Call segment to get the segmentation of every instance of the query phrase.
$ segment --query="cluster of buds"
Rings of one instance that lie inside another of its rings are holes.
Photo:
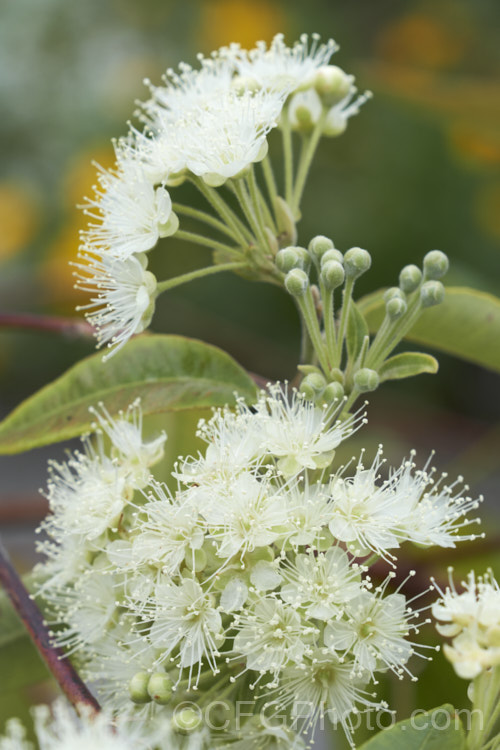
[[[440,303],[444,300],[444,287],[439,279],[447,272],[449,263],[446,255],[436,249],[425,255],[422,270],[415,265],[407,265],[401,270],[398,286],[387,289],[383,296],[385,315],[374,338],[370,342],[369,327],[361,309],[354,302],[352,298],[355,281],[371,268],[371,256],[365,249],[354,247],[343,253],[335,247],[332,240],[323,236],[315,236],[307,247],[292,246],[282,249],[276,256],[276,267],[282,272],[285,289],[295,298],[314,352],[314,363],[299,367],[305,376],[301,388],[305,395],[317,402],[330,402],[346,396],[354,400],[359,394],[375,390],[382,381],[401,376],[402,355],[398,355],[398,373],[394,374],[393,361],[388,358],[395,347],[411,329],[424,309]],[[422,369],[423,360],[405,362],[407,370],[404,376],[430,370]],[[334,294],[342,287],[342,299],[339,316],[335,315]]]

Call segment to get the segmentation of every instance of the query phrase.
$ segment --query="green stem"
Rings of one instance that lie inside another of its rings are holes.
[[[292,135],[287,106],[285,106],[282,111],[281,120],[281,126],[283,142],[284,171],[285,193],[285,200],[290,206],[292,201],[293,191],[293,158]]]
[[[274,208],[278,194],[276,182],[273,170],[271,160],[267,154],[261,163],[264,177],[269,197],[271,202],[271,206]]]
[[[350,412],[351,408],[361,393],[358,389],[354,386],[345,404],[342,412],[342,416],[348,416],[349,412]]]
[[[183,215],[193,218],[214,228],[232,238],[238,240],[233,231],[223,222],[209,214],[201,210],[190,207],[183,204],[173,203],[172,206],[173,210],[177,213]]]
[[[344,340],[352,292],[354,287],[354,278],[347,278],[344,288],[343,295],[343,300],[337,340],[336,359],[334,363],[334,367],[341,367]]]
[[[239,202],[243,212],[262,250],[265,250],[268,246],[267,239],[262,226],[259,222],[253,202],[247,191],[245,183],[242,179],[234,179],[230,183]]]
[[[335,360],[337,345],[334,312],[334,301],[333,290],[327,289],[320,279],[320,292],[323,305],[323,322],[325,333],[326,345],[329,359],[333,364]]]
[[[269,239],[265,230],[266,220],[271,230],[275,229],[273,220],[270,215],[269,210],[258,186],[255,173],[254,165],[252,164],[249,171],[247,182],[250,194],[250,199],[253,206],[253,213],[257,223],[260,228],[260,232],[264,241],[264,247],[267,246],[273,255],[273,249],[271,246]],[[269,225],[269,220],[272,223]]]
[[[234,235],[243,246],[253,243],[253,237],[247,228],[216,190],[205,183],[202,178],[196,177],[191,178],[193,183],[221,217],[228,227],[233,231]]]
[[[304,137],[296,177],[291,206],[293,214],[297,216],[310,167],[320,139],[322,135],[324,124],[326,117],[326,112],[322,112],[314,128],[310,134]]]
[[[157,288],[157,296],[163,292],[188,282],[210,275],[226,271],[231,271],[245,268],[249,268],[247,264],[243,262],[235,262],[233,263],[229,263],[211,266],[186,273],[168,280],[158,283]]]
[[[326,374],[330,373],[330,367],[324,342],[322,338],[312,294],[309,287],[304,295],[297,299],[313,346],[317,357],[320,364]]]
[[[310,335],[300,305],[298,307],[301,325],[301,341],[300,360],[300,364],[314,364],[314,349]]]
[[[397,344],[403,339],[407,332],[411,329],[421,313],[420,295],[417,290],[414,297],[410,302],[406,314],[396,321],[392,321],[386,316],[373,342],[370,350],[366,359],[365,367],[377,370]]]
[[[243,256],[242,252],[237,248],[207,237],[195,233],[182,230],[178,230],[174,235],[176,239],[193,242],[193,243],[208,247],[215,250],[219,250],[236,254],[240,257]]]
[[[264,226],[269,228],[276,237],[278,233],[276,222],[268,202],[265,198],[263,193],[258,184],[254,171],[254,165],[251,166],[253,174],[253,178],[258,199],[260,206],[261,213],[263,216],[263,220]]]

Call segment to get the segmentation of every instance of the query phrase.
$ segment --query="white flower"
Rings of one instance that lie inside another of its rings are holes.
[[[216,541],[218,546],[217,555],[223,558],[229,558],[238,553],[242,556],[249,551],[272,544],[286,534],[287,510],[284,494],[278,490],[265,478],[259,480],[251,474],[247,472],[235,476],[232,481],[222,481],[218,487],[214,482],[213,487],[201,487],[196,492],[196,498],[200,511],[208,526],[210,537]]]
[[[63,700],[57,700],[52,706],[52,711],[46,706],[39,706],[34,709],[35,730],[39,744],[41,750],[86,750],[90,748],[102,748],[106,750],[134,750],[139,747],[148,747],[148,736],[142,727],[134,727],[133,723],[128,721],[126,715],[115,720],[108,711],[93,714],[84,707],[80,707],[80,718],[72,710]]]
[[[157,87],[146,81],[151,93],[151,99],[141,105],[148,126],[154,130],[156,134],[169,125],[175,125],[188,111],[210,107],[214,100],[230,91],[235,66],[231,55],[227,54],[228,50],[224,50],[224,56],[213,56],[209,58],[200,57],[200,69],[194,69],[186,63],[180,64],[178,73],[172,69],[168,69],[164,77],[166,85]]]
[[[155,276],[146,269],[146,257],[133,255],[122,262],[106,255],[99,256],[82,252],[79,257],[85,262],[73,264],[80,270],[76,273],[78,279],[77,288],[95,295],[88,304],[77,308],[84,311],[89,323],[95,328],[99,347],[107,343],[111,351],[102,359],[106,359],[123,347],[132,335],[142,332],[149,324],[153,315],[157,284]]]
[[[48,498],[51,514],[41,527],[48,530],[50,535],[63,543],[66,536],[72,535],[75,543],[77,538],[81,537],[88,542],[95,540],[109,528],[115,528],[124,507],[129,499],[125,477],[118,467],[103,452],[101,443],[96,452],[88,439],[83,439],[85,453],[77,452],[71,454],[67,462],[62,464],[55,461],[49,462]]]
[[[294,725],[313,731],[318,721],[326,715],[335,726],[341,724],[348,741],[352,747],[353,718],[360,712],[360,705],[366,709],[385,709],[385,702],[374,703],[367,698],[367,694],[363,689],[368,682],[352,675],[352,663],[343,662],[334,654],[326,654],[317,649],[303,664],[288,667],[284,670],[277,698],[278,708],[291,709]]]
[[[330,464],[333,458],[335,448],[361,424],[366,420],[357,413],[343,422],[339,420],[333,421],[338,412],[338,406],[334,404],[330,407],[318,408],[294,389],[289,400],[287,393],[280,384],[270,385],[267,392],[262,392],[255,409],[261,427],[262,441],[270,455],[278,458],[278,469],[288,477],[306,468],[313,469],[324,468]]]
[[[324,44],[319,44],[319,35],[313,34],[310,48],[307,35],[303,34],[297,42],[291,47],[286,46],[283,34],[277,34],[268,48],[265,42],[258,42],[256,48],[247,52],[243,50],[237,54],[236,63],[238,72],[245,80],[254,81],[261,88],[286,92],[287,94],[310,85],[318,68],[328,62],[331,56],[338,48],[335,42],[331,39]]]
[[[158,659],[158,651],[151,646],[147,646],[142,639],[133,641],[130,637],[131,627],[131,617],[122,621],[119,626],[107,631],[88,650],[89,658],[82,671],[85,680],[89,680],[96,691],[99,701],[104,708],[120,713],[124,711],[132,712],[133,708],[130,697],[129,684],[132,678],[139,672],[145,671],[152,672]],[[134,714],[148,720],[159,707],[155,702],[144,705],[134,707]]]
[[[118,605],[117,582],[115,578],[106,571],[104,562],[99,558],[98,562],[79,579],[71,590],[66,590],[63,594],[47,591],[43,593],[47,599],[53,603],[60,619],[67,626],[64,630],[57,634],[54,640],[56,644],[70,649],[69,653],[80,650],[83,646],[99,642],[106,630],[114,623]]]
[[[143,440],[143,416],[139,398],[124,411],[119,411],[117,419],[113,419],[102,402],[97,410],[92,407],[88,410],[97,418],[97,424],[92,425],[93,429],[99,429],[107,435],[112,444],[112,457],[118,461],[121,473],[125,475],[128,483],[137,488],[143,487],[150,475],[149,468],[160,461],[164,453],[164,444],[167,437],[164,431],[156,438],[147,442]]]
[[[176,465],[172,475],[184,483],[200,485],[208,484],[223,477],[234,478],[238,473],[247,471],[265,456],[266,451],[262,444],[262,437],[258,422],[239,398],[243,412],[235,414],[227,408],[215,410],[211,419],[207,421],[203,419],[199,421],[196,435],[208,444],[204,456],[200,455],[196,458],[190,456],[182,460],[180,465]]]
[[[34,750],[34,745],[26,739],[27,732],[19,720],[15,718],[7,720],[5,727],[5,735],[0,736],[0,750]]]
[[[311,635],[318,631],[309,624],[304,622],[294,608],[281,602],[274,597],[269,596],[260,598],[254,606],[235,616],[234,623],[238,630],[234,640],[233,648],[236,659],[243,655],[246,659],[247,668],[262,673],[271,672],[276,679],[283,667],[289,662],[301,662],[304,656],[311,648],[307,646]]]
[[[362,556],[371,551],[387,558],[389,549],[398,548],[403,537],[398,528],[406,510],[401,503],[401,499],[395,494],[393,485],[387,480],[378,485],[380,467],[383,461],[380,447],[370,468],[365,469],[361,458],[357,465],[355,476],[343,479],[342,475],[334,476],[330,483],[330,494],[332,499],[329,529],[335,538],[348,544],[355,555]]]
[[[151,485],[154,494],[148,496],[150,500],[141,510],[141,516],[138,520],[133,539],[131,554],[132,558],[135,562],[161,566],[163,572],[172,575],[178,573],[180,565],[186,557],[194,557],[194,553],[202,547],[205,538],[203,525],[195,510],[189,506],[184,506],[171,496],[165,488],[156,483]]]
[[[178,659],[180,668],[189,667],[189,685],[192,679],[193,666],[198,664],[198,677],[205,659],[213,673],[217,673],[216,658],[219,654],[218,648],[223,642],[221,615],[215,607],[214,598],[205,593],[197,581],[186,577],[180,585],[170,584],[158,584],[155,589],[155,595],[150,599],[149,613],[142,616],[153,621],[148,636],[151,643],[157,648],[162,649],[162,660],[178,649]]]
[[[353,671],[360,674],[367,672],[373,677],[375,670],[390,669],[400,677],[405,670],[404,666],[413,652],[413,645],[405,639],[412,627],[407,621],[413,616],[408,610],[405,597],[399,593],[380,596],[366,590],[359,591],[358,595],[347,603],[344,612],[346,619],[329,622],[325,630],[325,645],[334,651],[352,653],[354,657]]]
[[[287,522],[291,532],[288,542],[294,546],[303,546],[308,545],[316,548],[325,542],[326,536],[330,536],[327,527],[331,512],[329,498],[323,485],[319,483],[309,485],[307,476],[286,484]]]
[[[475,499],[464,496],[454,490],[463,482],[462,476],[450,485],[443,484],[448,475],[444,474],[435,482],[434,478],[435,468],[412,471],[416,468],[413,462],[407,460],[394,475],[393,482],[395,492],[406,510],[400,525],[402,532],[409,541],[426,546],[456,547],[456,542],[476,539],[476,534],[460,534],[461,529],[475,523],[481,523],[479,518],[465,518],[469,512],[477,509],[482,501],[482,497]],[[463,486],[462,490],[467,490],[468,486]]]
[[[340,547],[333,547],[325,553],[298,554],[294,561],[284,565],[281,571],[283,576],[288,582],[280,589],[280,596],[287,602],[295,607],[304,607],[306,616],[324,620],[328,620],[342,612],[345,604],[360,594],[360,567],[350,563],[348,556]]]
[[[340,135],[346,130],[348,119],[358,113],[363,104],[373,97],[371,92],[366,92],[353,100],[353,97],[357,89],[353,86],[348,96],[343,99],[332,107],[328,111],[323,129],[323,135],[332,137]]]
[[[227,179],[235,177],[253,163],[261,160],[267,153],[267,132],[276,126],[282,105],[282,96],[276,93],[263,91],[255,93],[247,92],[240,95],[232,91],[214,99],[208,107],[195,109],[186,113],[185,117],[177,124],[176,136],[180,151],[184,156],[187,169],[212,186],[219,186],[225,183]]]
[[[96,198],[88,199],[84,209],[85,213],[95,220],[82,235],[83,250],[96,254],[107,254],[120,260],[124,260],[134,254],[145,252],[154,247],[160,238],[173,234],[178,229],[178,220],[172,209],[172,202],[168,191],[163,187],[154,188],[137,161],[124,159],[122,154],[119,171],[115,172],[101,169],[98,176],[100,189],[96,188]]]
[[[456,672],[461,678],[472,679],[483,671],[500,664],[500,587],[490,571],[484,576],[476,579],[474,571],[469,572],[467,581],[462,582],[463,592],[457,593],[452,577],[452,569],[449,568],[449,587],[443,592],[433,579],[434,586],[442,596],[432,605],[432,612],[435,618],[440,621],[436,626],[439,633],[445,636],[453,636],[452,645],[445,644],[444,651],[447,658],[451,661]]]

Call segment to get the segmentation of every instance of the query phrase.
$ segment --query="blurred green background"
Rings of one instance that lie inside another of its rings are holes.
[[[110,167],[113,157],[110,138],[125,134],[137,99],[147,98],[144,76],[159,84],[163,70],[234,40],[247,47],[282,30],[290,43],[302,32],[319,31],[324,39],[333,36],[342,47],[332,61],[356,75],[359,90],[372,89],[374,96],[340,138],[322,142],[304,200],[299,242],[305,245],[315,233],[330,235],[341,250],[358,244],[373,253],[373,268],[360,284],[359,293],[394,283],[403,264],[420,261],[427,251],[437,247],[448,254],[453,264],[447,282],[500,294],[500,9],[499,0],[308,0],[84,0],[3,0],[0,6],[0,96],[4,110],[0,122],[0,313],[19,312],[72,315],[79,301],[68,262],[76,257],[83,216],[76,206],[90,190],[96,176],[91,160]],[[438,449],[438,466],[466,476],[476,494],[483,489],[488,496],[487,523],[499,526],[494,512],[499,485],[500,411],[499,376],[440,355],[441,373],[383,387],[370,397],[369,425],[359,440],[371,446],[383,441],[397,462],[412,445],[424,461],[432,447]],[[254,372],[270,378],[292,378],[299,352],[298,322],[291,302],[281,291],[226,275],[203,280],[161,297],[152,327],[156,331],[185,334],[218,344]],[[93,342],[1,329],[0,334],[0,414],[63,372],[71,363],[94,350]],[[206,263],[205,251],[167,238],[153,254],[153,267],[161,279]],[[176,455],[186,447],[186,427],[170,419],[172,453]],[[35,493],[46,453],[36,453],[27,481]],[[24,473],[23,456],[0,461],[0,474]]]

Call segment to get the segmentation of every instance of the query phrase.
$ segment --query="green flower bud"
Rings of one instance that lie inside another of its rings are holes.
[[[405,314],[407,310],[407,305],[406,301],[398,297],[394,297],[386,302],[386,312],[388,316],[391,320],[397,320]]]
[[[384,292],[383,299],[385,303],[394,298],[405,300],[405,296],[399,287],[390,287]]]
[[[320,278],[327,289],[332,290],[342,285],[345,279],[345,274],[344,267],[337,261],[332,260],[322,264],[321,274]]]
[[[321,395],[321,400],[326,403],[330,404],[336,401],[340,401],[344,396],[344,389],[340,382],[330,382],[326,387]]]
[[[198,549],[192,550],[188,549],[185,554],[184,560],[188,569],[197,572],[203,571],[207,564],[207,560],[208,560],[206,552],[202,549]]]
[[[308,246],[308,251],[313,260],[317,263],[321,260],[322,256],[329,250],[334,248],[334,244],[332,240],[325,236],[319,235],[313,238],[312,238]]]
[[[371,256],[366,250],[356,247],[354,247],[347,251],[344,256],[344,264],[346,276],[348,278],[356,279],[359,277],[369,269],[371,265]]]
[[[449,261],[447,255],[438,250],[433,250],[426,254],[424,258],[423,265],[425,277],[426,279],[435,280],[442,278],[447,272],[449,268]]]
[[[303,297],[309,286],[309,278],[303,269],[295,268],[289,272],[285,278],[285,287],[290,294],[295,297]]]
[[[302,382],[299,389],[300,392],[307,400],[312,401],[316,398],[316,391],[311,385],[306,382]]]
[[[163,672],[156,672],[150,676],[147,688],[150,698],[155,702],[161,705],[165,705],[169,703],[172,695],[173,682],[169,678],[167,674]]]
[[[172,718],[173,729],[182,734],[188,734],[196,730],[199,726],[201,722],[201,715],[192,709],[190,708],[186,708],[175,712]]]
[[[138,672],[131,679],[128,686],[130,699],[137,704],[144,704],[151,701],[151,697],[148,692],[148,685],[151,675],[147,672]]]
[[[378,387],[380,380],[378,373],[374,370],[367,368],[362,368],[355,373],[353,378],[355,386],[357,387],[359,391],[364,392],[374,391]]]
[[[274,201],[274,207],[278,229],[280,233],[281,244],[289,243],[292,246],[297,240],[297,232],[295,222],[295,218],[290,207],[283,198],[278,195]]]
[[[399,277],[399,285],[402,291],[409,294],[417,289],[422,279],[422,271],[415,265],[411,264],[404,267],[401,271]]]
[[[299,267],[300,263],[299,257],[295,247],[291,246],[283,249],[278,252],[275,259],[278,269],[284,273],[287,273],[294,268]]]
[[[444,301],[445,291],[443,284],[438,281],[433,280],[424,282],[420,290],[420,297],[421,303],[424,308],[430,307],[439,304]]]
[[[345,98],[349,93],[353,84],[354,77],[345,73],[342,69],[334,65],[323,65],[317,71],[314,80],[314,85],[316,90],[326,105],[330,107]]]
[[[325,377],[319,373],[313,373],[306,376],[302,382],[301,387],[301,391],[303,385],[308,385],[313,391],[315,396],[321,393],[324,389],[327,383]]]
[[[342,253],[338,250],[333,248],[326,251],[321,258],[321,266],[328,262],[333,261],[338,262],[342,264],[344,263],[344,257]]]

